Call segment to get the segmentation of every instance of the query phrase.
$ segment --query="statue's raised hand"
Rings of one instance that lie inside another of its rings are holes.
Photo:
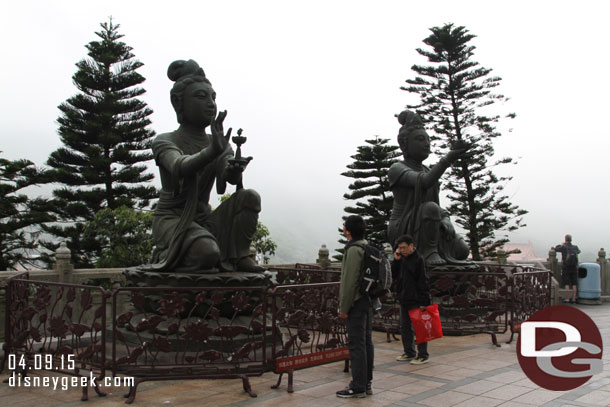
[[[214,120],[211,127],[212,137],[212,148],[216,154],[220,154],[226,149],[231,137],[232,128],[229,128],[225,136],[224,131],[223,122],[227,114],[226,110],[218,113],[218,116]]]
[[[449,162],[453,163],[459,159],[471,158],[474,154],[474,152],[468,152],[474,145],[466,143],[463,139],[459,139],[453,143],[449,152],[446,157],[449,161]]]

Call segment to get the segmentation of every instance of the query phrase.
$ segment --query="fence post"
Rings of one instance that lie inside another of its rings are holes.
[[[68,283],[72,282],[72,276],[73,266],[71,263],[71,250],[67,247],[65,242],[61,242],[59,247],[56,251],[56,258],[55,269],[58,275],[58,282],[63,283]]]
[[[549,268],[552,272],[553,277],[554,276],[557,281],[561,282],[561,273],[558,262],[555,249],[553,247],[549,250],[548,257]]]
[[[329,250],[325,244],[322,244],[322,245],[318,252],[318,258],[316,261],[316,263],[321,265],[324,268],[328,268],[330,265]]]
[[[610,295],[610,270],[608,266],[608,262],[606,258],[606,253],[604,249],[605,248],[601,248],[598,253],[598,257],[597,261],[600,266],[601,280],[601,285],[602,295]]]
[[[497,260],[498,264],[503,265],[507,264],[507,257],[506,253],[504,249],[498,249],[496,253],[497,257]]]

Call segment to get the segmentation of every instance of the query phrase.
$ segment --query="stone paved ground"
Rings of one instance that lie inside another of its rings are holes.
[[[543,406],[548,407],[579,406],[583,407],[610,406],[610,302],[600,306],[577,306],[592,317],[599,327],[604,341],[604,371],[591,379],[587,384],[569,392],[554,392],[541,389],[525,377],[517,361],[514,342],[510,345],[504,344],[509,335],[499,335],[502,345],[499,349],[492,345],[488,334],[459,337],[446,337],[430,343],[431,362],[419,367],[395,360],[401,349],[399,342],[386,343],[384,334],[374,333],[376,357],[373,387],[374,395],[361,399],[338,399],[334,392],[345,387],[350,379],[341,362],[295,372],[295,393],[286,393],[286,377],[279,390],[270,389],[277,379],[276,375],[269,373],[251,379],[252,387],[258,394],[258,398],[252,398],[242,391],[241,380],[203,380],[152,382],[140,384],[134,406],[242,406],[257,407],[267,406],[340,407],[344,405],[362,406],[439,407],[453,406],[458,407],[496,406],[509,407]],[[75,388],[65,391],[40,388],[12,388],[7,384],[0,384],[0,406],[13,407],[80,406],[103,407],[123,405],[125,389],[121,388],[107,388],[108,397],[100,398],[91,392],[89,401],[80,402],[80,392]]]

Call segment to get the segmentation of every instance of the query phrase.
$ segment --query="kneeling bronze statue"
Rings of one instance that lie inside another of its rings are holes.
[[[154,214],[153,227],[154,248],[152,263],[140,268],[147,271],[185,273],[213,273],[221,271],[259,272],[263,270],[250,256],[250,245],[256,230],[261,204],[260,196],[254,190],[242,189],[242,174],[251,158],[241,158],[239,153],[235,156],[230,145],[231,129],[224,133],[223,127],[226,111],[217,112],[216,93],[201,67],[193,60],[186,61],[180,60],[170,64],[167,75],[175,83],[170,93],[172,105],[177,115],[179,126],[175,131],[158,135],[152,143],[152,150],[160,173],[162,189]],[[210,195],[214,183],[218,194],[225,193],[227,183],[238,186],[237,191],[213,211],[209,203]],[[211,126],[211,135],[205,132]]]
[[[403,154],[404,160],[393,164],[389,171],[390,187],[394,196],[394,202],[388,228],[388,238],[392,245],[401,234],[410,234],[414,238],[417,248],[428,264],[433,266],[449,264],[470,264],[466,260],[469,253],[469,247],[461,236],[456,233],[448,215],[439,205],[439,180],[445,170],[458,159],[467,156],[469,147],[463,143],[456,143],[448,154],[435,165],[428,169],[422,162],[430,155],[430,139],[419,116],[405,109],[399,116],[401,127],[398,136],[398,142]]]

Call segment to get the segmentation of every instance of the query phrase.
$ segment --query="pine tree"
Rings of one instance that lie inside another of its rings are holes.
[[[29,198],[23,190],[34,185],[47,182],[45,171],[38,170],[31,161],[25,160],[12,161],[0,158],[0,270],[35,267],[39,258],[37,238],[39,233],[38,224],[54,221],[54,217],[48,213],[48,202],[42,198]]]
[[[475,260],[494,255],[496,249],[508,241],[505,233],[501,237],[496,234],[516,230],[523,225],[523,217],[527,212],[511,202],[509,197],[503,194],[504,187],[513,177],[496,175],[493,170],[498,165],[514,163],[512,158],[506,157],[490,163],[494,158],[493,140],[503,134],[496,128],[502,117],[498,114],[489,111],[492,104],[509,100],[505,96],[493,93],[493,89],[500,85],[502,78],[490,75],[491,69],[481,67],[473,59],[475,47],[469,44],[475,36],[463,27],[456,27],[452,24],[447,24],[442,27],[431,27],[432,34],[422,41],[430,48],[424,49],[417,48],[417,52],[428,59],[430,65],[413,65],[411,69],[417,74],[414,79],[407,79],[408,86],[400,88],[420,96],[420,104],[406,106],[417,112],[434,133],[431,138],[435,143],[439,154],[445,153],[456,140],[463,140],[473,145],[471,158],[461,160],[446,173],[444,187],[449,192],[448,197],[451,203],[446,209],[467,232],[467,240],[470,246],[472,255]],[[504,118],[514,118],[516,114],[510,113]]]
[[[345,207],[346,217],[352,214],[359,215],[364,219],[367,225],[367,239],[370,244],[381,248],[383,244],[387,242],[387,227],[393,203],[393,197],[390,191],[388,176],[389,168],[401,155],[398,146],[388,145],[389,139],[382,139],[375,135],[375,139],[364,140],[368,145],[358,146],[356,154],[351,156],[354,161],[346,167],[350,169],[340,175],[353,178],[354,182],[349,185],[350,192],[343,195],[344,199],[356,201],[354,206]],[[339,261],[342,257],[343,249],[338,249],[339,255],[332,256]],[[345,239],[340,239],[338,243],[345,244]],[[338,231],[343,234],[342,227]]]
[[[153,247],[152,228],[153,215],[151,211],[146,212],[122,206],[115,209],[105,208],[98,212],[92,220],[85,222],[83,233],[86,239],[93,239],[101,249],[101,254],[95,263],[97,268],[112,268],[136,266],[150,262]]]
[[[156,195],[156,188],[145,183],[155,177],[146,171],[145,162],[153,159],[150,148],[154,132],[148,128],[152,111],[139,97],[146,91],[138,86],[146,80],[136,70],[144,65],[134,58],[131,47],[119,40],[124,36],[118,33],[119,26],[111,21],[100,25],[102,29],[95,34],[101,39],[87,44],[88,57],[76,63],[77,71],[72,78],[75,85],[80,92],[59,106],[60,112],[58,132],[63,145],[50,155],[47,164],[52,168],[53,180],[63,186],[53,192],[56,203],[56,212],[62,223],[47,227],[46,231],[58,237],[69,239],[68,245],[73,252],[75,267],[91,267],[99,255],[100,249],[94,242],[82,237],[83,222],[93,219],[98,211],[104,208],[116,209],[122,206],[145,208]],[[50,249],[58,242],[46,243]]]

